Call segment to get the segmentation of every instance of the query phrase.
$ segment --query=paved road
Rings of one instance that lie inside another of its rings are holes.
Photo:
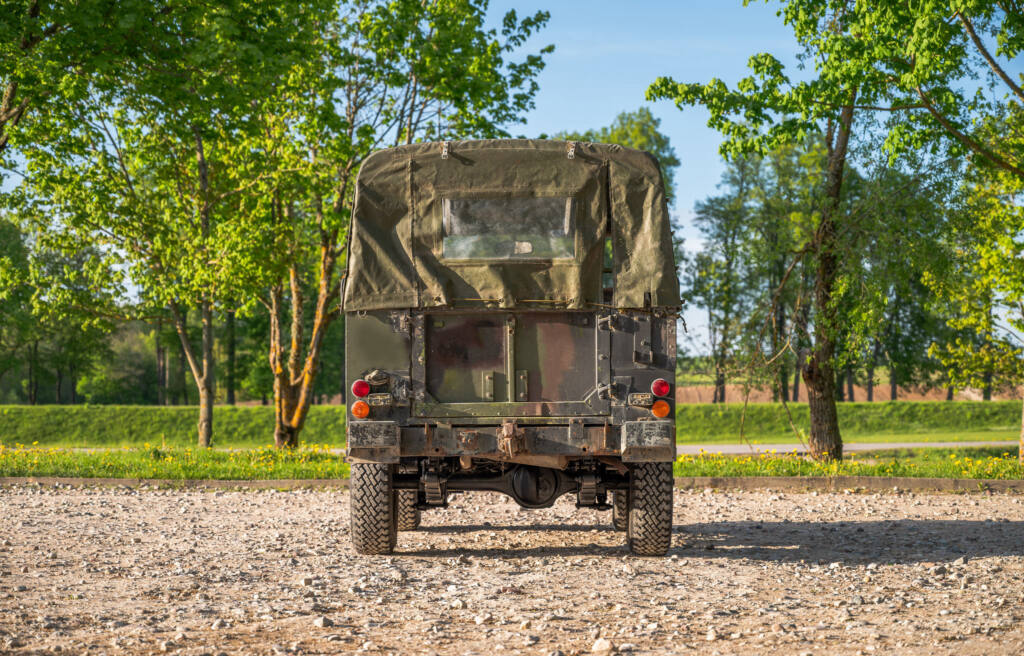
[[[806,453],[805,447],[799,444],[694,444],[677,444],[677,453],[695,455],[703,451],[709,453],[731,455],[755,453],[765,453],[776,451],[781,454],[795,452]],[[847,443],[843,445],[844,452],[860,452],[887,449],[934,448],[1004,447],[1017,448],[1020,444],[1016,441],[960,441],[958,442],[894,442],[872,443]]]

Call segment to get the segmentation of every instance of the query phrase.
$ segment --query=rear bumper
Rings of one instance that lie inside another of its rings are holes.
[[[397,464],[401,458],[418,457],[477,457],[498,460],[513,460],[518,456],[556,456],[572,458],[600,457],[619,458],[624,462],[667,462],[675,459],[675,424],[671,420],[628,421],[620,426],[611,424],[587,425],[580,421],[574,421],[567,425],[483,425],[461,426],[446,424],[404,427],[389,421],[352,421],[348,424],[347,455],[356,460]]]

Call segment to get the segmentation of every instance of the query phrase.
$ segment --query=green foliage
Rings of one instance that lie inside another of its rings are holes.
[[[893,155],[946,143],[956,155],[971,151],[997,166],[1021,171],[1023,151],[993,138],[980,139],[972,135],[974,123],[989,116],[1011,92],[1024,100],[1017,82],[999,72],[1024,48],[1024,25],[1019,11],[985,0],[929,1],[910,3],[899,0],[848,3],[844,0],[782,0],[779,12],[804,51],[800,62],[815,73],[808,79],[791,81],[782,62],[767,52],[752,55],[747,63],[751,73],[732,88],[717,78],[705,83],[679,83],[669,78],[660,78],[647,90],[649,99],[671,99],[680,107],[701,104],[712,113],[708,124],[726,136],[720,151],[729,156],[753,152],[763,154],[820,130],[824,122],[837,122],[841,108],[852,104],[857,111],[899,113],[903,119],[890,124],[884,147]],[[993,53],[984,49],[985,39],[998,45]],[[981,78],[985,81],[974,88],[962,82]]]
[[[983,385],[994,377],[1011,384],[1024,381],[1024,204],[1024,178],[1000,168],[975,164],[969,169],[964,189],[965,206],[952,227],[949,268],[925,279],[932,291],[950,307],[949,324],[954,336],[949,341],[932,345],[931,352],[948,368],[950,376],[960,385]],[[1011,105],[1006,114],[984,125],[980,133],[999,138],[1009,147],[1024,148],[1024,137],[1018,127],[1024,119],[1024,106]]]
[[[668,137],[660,131],[661,120],[655,117],[648,107],[642,107],[634,111],[619,113],[610,126],[578,132],[568,131],[553,135],[558,139],[601,143],[616,144],[648,152],[656,158],[661,168],[667,201],[671,206],[675,197],[675,173],[680,163]]]

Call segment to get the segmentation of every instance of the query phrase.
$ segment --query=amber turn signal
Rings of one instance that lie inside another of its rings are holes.
[[[670,412],[670,406],[667,401],[660,399],[655,401],[651,408],[651,411],[654,416],[660,418],[664,418],[668,416]]]
[[[351,405],[351,412],[354,417],[358,419],[364,419],[370,414],[370,406],[364,401],[357,401]]]

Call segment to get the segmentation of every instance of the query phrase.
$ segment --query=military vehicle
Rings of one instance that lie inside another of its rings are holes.
[[[671,543],[674,443],[675,328],[680,299],[661,172],[652,155],[615,145],[539,140],[481,140],[415,144],[375,152],[364,161],[357,179],[344,288],[346,379],[351,391],[348,401],[347,452],[351,465],[351,539],[358,554],[382,554],[394,551],[397,531],[417,529],[422,510],[445,507],[452,493],[496,490],[526,508],[550,507],[561,495],[574,494],[578,507],[612,511],[613,527],[626,533],[633,553],[664,556]]]

